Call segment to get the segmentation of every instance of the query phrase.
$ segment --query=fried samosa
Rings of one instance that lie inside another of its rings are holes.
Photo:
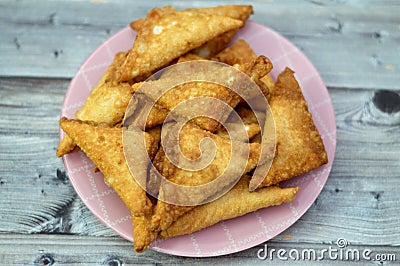
[[[113,85],[110,83],[105,83],[103,79],[91,92],[89,96],[86,100],[83,107],[75,114],[76,119],[83,121],[91,121],[97,123],[104,123],[110,126],[117,125],[122,122],[127,107],[133,95],[143,83],[136,83],[130,86],[128,83],[123,83],[119,85]],[[147,129],[162,124],[168,115],[168,111],[159,106],[155,105],[150,111],[145,122]],[[57,149],[56,154],[59,157],[71,152],[75,149],[76,145],[70,137],[67,134],[61,141]]]
[[[212,15],[222,16],[229,17],[234,19],[241,20],[244,24],[252,13],[253,15],[253,10],[252,6],[244,5],[228,5],[224,6],[220,6],[207,8],[190,8],[185,10],[195,12],[200,12]],[[231,40],[237,30],[232,30],[227,32],[223,33],[207,42],[201,46],[193,50],[192,53],[196,54],[205,59],[209,59],[226,47],[226,46]],[[130,23],[131,28],[136,31],[140,31],[143,26],[145,19],[140,19]],[[166,14],[173,11],[172,7],[168,6],[159,10],[157,14]]]
[[[64,117],[60,121],[60,126],[86,154],[95,164],[103,174],[105,183],[114,189],[134,216],[141,216],[150,211],[152,206],[151,201],[147,198],[146,193],[135,180],[130,171],[126,163],[123,149],[122,136],[122,128],[112,128],[102,125],[97,125],[93,123],[76,120],[70,120]],[[153,138],[147,133],[143,132],[149,156],[157,151]],[[147,169],[147,163],[144,161],[136,163],[142,163],[144,168]]]
[[[125,60],[126,53],[118,53],[115,57],[113,63],[108,68],[96,86],[92,90],[81,109],[76,112],[75,118],[84,121],[93,121],[97,123],[105,123],[112,126],[120,122],[124,116],[125,110],[134,91],[138,87],[132,87],[127,83],[116,84],[105,81],[111,77],[119,67],[119,64]],[[60,157],[74,150],[76,146],[70,137],[67,134],[61,141],[55,154]]]
[[[150,76],[151,72],[167,64],[174,59],[182,55],[227,31],[237,29],[243,26],[243,22],[232,18],[210,15],[201,12],[187,11],[179,11],[175,10],[164,14],[159,14],[156,9],[149,12],[138,33],[132,49],[129,52],[125,61],[117,72],[117,81],[130,81],[145,75]]]
[[[193,208],[193,209],[177,219],[171,226],[160,233],[160,237],[167,238],[192,233],[215,224],[221,221],[237,217],[266,207],[279,205],[284,203],[288,203],[293,201],[300,187],[292,188],[281,188],[274,186],[259,189],[253,192],[248,192],[249,178],[248,176],[244,176],[229,192],[216,200],[206,204]]]
[[[250,62],[256,58],[257,58],[257,56],[250,46],[245,40],[241,39],[240,39],[227,48],[222,51],[212,58],[213,60],[225,63],[229,65],[242,64]]]
[[[134,250],[139,253],[144,252],[154,239],[158,236],[158,232],[153,232],[150,225],[151,221],[151,214],[147,214],[143,216],[137,216],[131,215],[132,217],[132,224],[134,240]]]
[[[216,134],[222,137],[228,138],[230,137],[235,140],[243,141],[247,142],[257,135],[262,131],[260,127],[259,122],[254,112],[247,105],[246,107],[239,105],[235,110],[240,118],[240,122],[232,123],[234,122],[228,122],[232,119],[228,118],[227,124],[226,122],[225,127],[220,127],[216,132]],[[237,128],[244,126],[247,133],[247,138],[241,140],[237,133]],[[259,119],[265,119],[264,115],[258,112]],[[231,131],[231,136],[229,136],[227,129]]]
[[[274,90],[272,92],[269,102],[275,123],[276,131],[277,153],[267,174],[264,180],[258,187],[263,187],[273,185],[290,178],[307,172],[328,162],[327,155],[320,135],[312,119],[312,116],[308,109],[307,103],[303,95],[300,87],[294,76],[294,72],[287,67],[278,77]],[[256,184],[250,182],[250,189],[255,189]]]
[[[261,152],[261,145],[248,144],[223,138],[186,123],[179,135],[179,146],[183,156],[193,160],[199,158],[202,154],[199,148],[200,141],[206,138],[210,138],[214,141],[216,148],[215,157],[207,167],[197,171],[192,171],[186,170],[182,167],[175,166],[165,155],[163,149],[169,149],[165,146],[160,148],[154,163],[161,174],[168,180],[178,185],[192,187],[206,184],[215,180],[213,186],[204,188],[205,192],[200,186],[187,193],[178,193],[167,186],[160,185],[158,198],[159,198],[152,220],[152,224],[153,230],[164,230],[181,215],[193,208],[192,206],[179,206],[175,204],[165,203],[166,199],[169,203],[171,198],[182,203],[180,205],[201,203],[223,190],[232,186],[237,179],[237,174],[241,175],[243,172],[247,172],[254,168],[258,163]],[[215,179],[224,173],[228,173],[227,177],[220,180]],[[154,172],[150,172],[150,180],[155,180],[159,177],[154,177]],[[235,147],[235,156],[231,156],[232,147]],[[247,147],[249,154],[245,153]]]

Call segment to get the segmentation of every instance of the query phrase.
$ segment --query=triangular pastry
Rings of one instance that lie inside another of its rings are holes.
[[[138,77],[145,75],[149,76],[151,72],[165,65],[174,59],[182,55],[227,31],[237,29],[243,25],[242,21],[226,17],[204,14],[206,13],[191,11],[179,11],[177,10],[161,14],[156,9],[149,12],[138,33],[132,49],[130,50],[124,63],[117,72],[117,81],[130,81]]]

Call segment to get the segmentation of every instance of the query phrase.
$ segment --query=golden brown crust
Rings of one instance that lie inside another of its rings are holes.
[[[156,206],[155,209],[155,214],[152,216],[151,225],[153,232],[159,232],[166,229],[177,219],[181,216],[194,208],[195,207],[187,206],[179,206],[171,204],[166,203],[161,201],[158,201]]]
[[[264,95],[269,101],[269,93],[270,95],[269,89],[264,82],[261,81],[261,79],[269,74],[273,67],[272,62],[265,56],[261,55],[254,59],[250,62],[242,64],[242,65],[235,64],[234,67],[235,67],[246,74],[257,84]]]
[[[272,93],[273,89],[274,89],[275,83],[270,74],[265,75],[264,77],[260,78],[260,81],[263,82],[268,89],[268,92],[271,93]],[[269,95],[265,95],[266,97]]]
[[[124,61],[125,61],[128,54],[128,52],[126,51],[124,52],[118,52],[114,57],[113,61],[108,68],[106,72],[101,79],[100,82],[109,83],[114,84],[112,85],[116,85],[120,82],[117,82],[116,78],[116,74],[119,69],[122,65]]]
[[[130,22],[129,27],[130,25],[131,29],[136,30],[134,31],[139,31],[141,27],[142,27],[145,20],[145,18],[141,18],[135,21]]]
[[[136,31],[140,31],[146,21],[147,25],[150,23],[153,23],[159,19],[163,16],[168,15],[168,14],[177,11],[171,6],[166,6],[159,8],[155,8],[151,10],[147,13],[147,17],[139,19],[130,23],[130,27],[134,30]]]
[[[144,252],[151,243],[157,236],[157,232],[152,232],[150,225],[150,221],[151,217],[150,215],[140,216],[136,216],[132,215],[132,221],[134,240],[134,250],[139,253]]]
[[[308,106],[303,96],[301,89],[294,76],[294,72],[287,67],[279,76],[269,102],[274,117],[276,128],[277,154],[266,177],[259,187],[272,185],[309,171],[328,162],[324,145],[318,131],[315,126],[311,114],[308,110]]]
[[[273,67],[272,63],[266,56],[262,55],[250,61],[239,66],[235,65],[238,69],[246,74],[253,80],[255,80],[260,79],[266,75],[271,71]]]
[[[121,68],[117,72],[117,81],[129,81],[144,75],[149,74],[154,70],[163,66],[182,55],[227,31],[239,28],[243,25],[242,21],[220,16],[210,15],[204,13],[191,11],[173,11],[167,14],[157,14],[156,9],[149,12],[138,33],[134,44]]]
[[[146,129],[149,129],[162,124],[168,116],[169,112],[168,110],[157,105],[154,105],[152,109],[150,111],[146,121]]]
[[[106,123],[112,126],[120,122],[124,116],[125,111],[134,92],[133,88],[129,84],[125,83],[117,85],[111,85],[108,83],[103,83],[93,89],[91,93],[80,110],[76,112],[75,117],[77,119],[85,121],[94,121],[98,123]]]
[[[241,123],[226,123],[225,126],[229,126],[231,129],[231,136],[234,140],[243,141],[247,142],[253,138],[261,132],[261,129],[258,123],[259,122],[254,112],[247,106],[246,107],[241,104],[236,107],[235,110],[239,116],[245,127],[247,134],[247,138],[243,139],[237,134],[238,130],[242,125]],[[225,127],[221,127],[214,133],[222,137],[229,138],[229,134]]]
[[[110,82],[112,81],[112,77],[119,67],[122,61],[125,60],[126,53],[118,53],[115,57],[113,63],[108,67],[107,71],[103,75],[99,82],[92,90],[81,109],[76,112],[75,117],[77,119],[85,121],[94,121],[100,123],[106,123],[111,126],[115,125],[121,121],[124,115],[127,106],[134,92],[134,87],[132,87],[127,83],[121,83],[121,84]],[[73,151],[76,146],[69,136],[65,136],[63,140],[59,144],[56,152],[56,156],[60,157]]]
[[[109,128],[97,126],[96,123],[84,122],[77,120],[70,120],[64,117],[59,121],[62,128],[86,154],[95,164],[104,175],[105,183],[113,188],[125,203],[130,211],[136,216],[140,216],[147,212],[151,209],[151,202],[147,197],[145,191],[139,186],[130,172],[125,160],[122,144],[122,128]],[[149,134],[145,133],[146,147],[151,148],[153,144],[153,139]]]
[[[200,12],[203,12],[209,14],[228,17],[239,20],[243,21],[243,27],[247,20],[253,12],[252,6],[240,5],[228,5],[224,6],[220,6],[207,8],[202,8],[196,9]],[[197,54],[205,58],[210,59],[225,48],[230,42],[237,31],[237,29],[235,29],[222,34],[209,41],[200,47],[193,50],[193,53]]]
[[[154,127],[150,129],[146,130],[146,132],[150,134],[153,138],[155,143],[159,144],[161,140],[161,126],[157,126],[155,127]]]
[[[181,63],[186,62],[197,60],[206,60],[206,59],[198,55],[192,53],[188,53],[180,57],[179,58],[177,62],[177,63]]]
[[[105,123],[111,126],[115,125],[121,122],[124,116],[125,111],[134,92],[132,88],[129,84],[112,85],[108,83],[101,82],[94,88],[81,109],[76,112],[75,118],[84,121],[93,121],[99,123]],[[60,157],[70,152],[74,149],[75,145],[70,137],[66,136],[60,143],[57,149],[56,155]]]
[[[227,48],[226,48],[219,53],[214,57],[212,59],[216,61],[222,62],[231,65],[248,63],[257,58],[257,56],[250,46],[245,40],[241,39],[240,39]]]
[[[214,134],[190,124],[186,124],[182,129],[180,133],[179,144],[180,150],[184,156],[192,160],[198,158],[202,155],[199,145],[201,141],[206,138],[210,138],[215,144],[217,150],[213,162],[205,168],[196,172],[188,171],[183,169],[177,168],[173,172],[169,171],[165,172],[166,178],[175,183],[187,186],[196,186],[208,183],[213,180],[218,176],[222,174],[230,162],[233,163],[243,154],[236,154],[231,158],[232,145],[248,146],[250,151],[249,156],[247,159],[248,164],[244,172],[247,172],[254,168],[257,164],[259,159],[261,146],[255,143],[247,144],[236,141],[232,141]],[[165,157],[163,169],[169,168],[165,164],[170,161]]]
[[[56,151],[56,155],[57,157],[61,157],[65,155],[66,154],[73,152],[75,150],[76,146],[73,140],[67,135],[60,141]]]
[[[205,138],[211,138],[215,143],[217,150],[214,158],[210,165],[203,169],[195,172],[182,169],[174,166],[160,150],[157,156],[156,166],[164,177],[173,183],[186,186],[197,186],[209,183],[223,174],[230,162],[234,164],[242,155],[238,153],[231,159],[231,148],[232,142],[228,139],[223,138],[186,123],[180,134],[179,143],[182,154],[191,159],[195,159],[199,157],[201,153],[198,147],[201,140]],[[158,200],[152,220],[152,226],[153,230],[165,230],[174,221],[180,216],[193,208],[189,206],[178,206]],[[261,147],[258,143],[257,145],[236,142],[232,145],[249,145],[250,153],[247,162],[247,167],[243,170],[247,172],[254,168],[258,163],[261,151]],[[225,186],[230,184],[226,182],[223,184],[216,183],[215,187],[209,188],[207,192],[211,191],[215,193],[219,192]],[[197,200],[199,201],[206,200],[203,193],[199,190],[199,194],[192,193],[189,200]],[[161,185],[159,196],[163,196],[164,191]],[[184,194],[181,199],[186,199]]]
[[[222,101],[234,109],[241,100],[240,96],[230,89],[218,84],[207,82],[189,82],[178,86],[174,87],[163,94],[158,99],[158,94],[156,95],[151,91],[143,91],[150,99],[157,100],[157,104],[166,109],[171,111],[177,106],[187,100],[199,97],[208,97],[220,100],[211,110],[215,110],[215,116],[219,121],[224,122],[228,117],[229,113],[224,111]],[[264,56],[260,56],[251,61],[251,62],[240,65],[236,65],[236,67],[250,77],[254,82],[259,83],[261,78],[267,75],[272,68],[272,63]],[[218,121],[209,117],[201,116],[191,120],[196,124],[202,128],[212,132],[218,129],[220,125]],[[193,114],[192,110],[184,109],[186,110],[180,109],[184,113],[174,113],[177,115],[185,118]],[[159,115],[161,119],[153,123],[152,126],[159,124],[165,119],[166,114],[156,112],[155,115]],[[222,69],[218,74],[222,77],[228,75],[230,70]],[[158,86],[161,86],[165,80],[158,80],[154,84],[160,83]],[[172,76],[173,72],[167,72],[167,75]],[[268,90],[262,92],[268,94]]]
[[[247,106],[240,105],[235,109],[238,114],[242,120],[245,124],[257,123],[259,122],[255,114],[251,108]]]
[[[262,142],[262,135],[260,134],[255,135],[251,140],[251,143],[257,143],[261,144]]]
[[[223,86],[214,83],[204,82],[189,82],[171,89],[164,94],[158,99],[157,103],[168,110],[172,110],[181,103],[187,100],[199,97],[209,97],[217,99],[227,104],[233,108],[240,102],[239,96],[231,90]],[[192,122],[193,122],[202,128],[212,132],[216,130],[219,126],[218,121],[208,117],[202,116],[193,119]],[[184,117],[193,113],[191,110],[183,110],[183,112],[178,114]],[[222,103],[218,103],[218,105],[213,107],[213,110],[222,110]],[[221,118],[225,117],[228,118],[228,112],[225,116],[221,113]],[[194,108],[194,105],[189,105]]]
[[[273,186],[271,187],[259,189],[253,192],[248,191],[249,178],[245,175],[233,189],[232,189],[223,196],[212,202],[194,208],[179,218],[168,228],[160,233],[161,238],[167,238],[185,234],[189,234],[210,226],[219,222],[225,220],[240,216],[257,210],[263,208],[293,201],[299,189],[300,188],[281,188]]]
[[[229,135],[227,130],[226,129],[222,127],[218,129],[215,133],[217,135],[221,137],[228,138],[228,139],[231,138],[235,140],[248,142],[258,134],[262,131],[261,130],[258,124],[259,123],[247,123],[249,124],[245,124],[245,129],[247,133],[247,138],[243,139],[242,139],[235,134],[236,132],[234,129],[232,133],[231,131],[231,136]],[[240,126],[242,125],[237,125]]]
[[[185,10],[191,11],[195,11],[204,13],[212,15],[223,16],[229,17],[235,19],[240,20],[244,22],[249,18],[252,13],[253,15],[253,9],[251,5],[225,5],[221,6],[212,7],[198,8],[189,8]]]
[[[176,218],[191,210],[192,207],[179,206],[166,203],[162,201],[158,200],[158,201],[155,207],[154,213],[151,218],[151,230],[157,233],[161,230],[168,227],[173,223]],[[164,151],[161,146],[153,161],[153,165],[158,172],[165,177],[171,176],[177,168],[166,159]],[[160,182],[155,179],[150,179],[148,186],[153,188],[159,190]]]
[[[113,85],[110,83],[99,83],[99,85],[94,88],[89,96],[86,100],[84,105],[75,115],[78,120],[87,121],[92,121],[98,123],[104,123],[111,126],[118,125],[122,120],[125,114],[126,109],[134,93],[138,90],[142,83],[141,82],[131,85],[124,83],[117,85]],[[151,110],[146,121],[146,128],[150,128],[162,124],[168,115],[168,111],[156,105]],[[76,145],[67,134],[61,141],[57,149],[56,154],[59,158],[75,150]]]
[[[226,6],[221,6],[206,8],[190,8],[185,11],[200,12],[211,15],[223,16],[228,17],[246,22],[250,15],[253,14],[253,10],[252,6],[240,5],[228,5]],[[207,42],[201,46],[193,50],[192,53],[196,54],[206,59],[209,59],[214,56],[218,53],[228,45],[237,30],[235,29],[221,34]],[[130,26],[133,30],[138,31],[143,27],[145,20],[144,18],[137,20],[130,23]],[[157,16],[170,13],[172,10],[170,6],[169,7],[165,7],[157,11]]]
[[[201,46],[192,50],[191,52],[201,57],[208,59],[212,58],[214,56],[226,47],[232,39],[235,34],[237,31],[237,29],[233,30],[231,30],[221,34],[218,36],[207,42]]]
[[[249,18],[252,13],[253,15],[253,10],[252,6],[247,5],[225,5],[227,6],[222,6],[202,8],[189,8],[185,10],[187,11],[200,12],[212,15],[225,16],[245,22]],[[170,6],[166,6],[161,8],[149,11],[154,13],[151,15],[152,17],[164,15],[170,13],[174,11],[174,8]],[[138,31],[143,27],[143,24],[146,18],[142,18],[137,20],[130,23],[130,26],[133,30]]]

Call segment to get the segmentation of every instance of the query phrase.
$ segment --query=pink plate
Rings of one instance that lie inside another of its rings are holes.
[[[276,236],[297,221],[310,207],[321,191],[329,175],[334,157],[336,145],[336,127],[334,111],[328,92],[319,74],[312,64],[300,50],[278,33],[262,25],[250,21],[236,34],[235,39],[245,39],[258,54],[263,54],[270,58],[274,66],[272,73],[274,79],[287,66],[294,70],[301,86],[316,125],[321,135],[328,154],[329,163],[310,172],[285,182],[285,186],[301,185],[301,189],[294,202],[275,207],[266,208],[244,216],[222,222],[193,234],[165,240],[157,240],[151,245],[151,249],[165,253],[184,256],[196,257],[217,256],[240,251],[255,246]],[[64,164],[71,181],[78,194],[91,211],[104,223],[120,235],[128,240],[133,241],[131,219],[128,210],[113,190],[106,186],[103,181],[102,174],[93,172],[93,163],[82,152],[78,152],[64,156]],[[117,52],[130,49],[136,34],[127,26],[106,41],[92,53],[79,69],[69,86],[62,109],[61,116],[74,117],[75,112],[82,106],[90,91],[97,83]],[[60,139],[65,135],[60,129]]]

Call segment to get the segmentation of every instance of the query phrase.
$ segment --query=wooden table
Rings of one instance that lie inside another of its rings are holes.
[[[59,114],[68,84],[82,62],[97,46],[131,21],[143,16],[151,7],[165,5],[159,1],[148,0],[143,2],[94,0],[90,1],[4,1],[0,2],[0,248],[0,265],[23,264],[47,265],[94,264],[117,265],[136,263],[145,264],[207,263],[212,264],[264,264],[270,261],[257,260],[257,252],[263,245],[223,257],[198,259],[172,256],[150,251],[136,255],[132,250],[132,244],[116,235],[93,216],[76,194],[68,179],[61,159],[54,156],[58,142]],[[311,1],[253,1],[255,12],[252,19],[281,33],[301,49],[309,57],[323,77],[333,101],[337,122],[337,150],[332,172],[321,194],[306,214],[287,230],[267,243],[272,248],[298,249],[307,248],[323,249],[336,242],[338,237],[346,238],[351,247],[361,249],[370,248],[376,253],[395,254],[400,262],[400,217],[399,213],[400,187],[400,32],[400,3],[396,1],[340,1],[315,0]],[[179,0],[170,3],[179,8],[193,6],[214,6],[226,1],[191,2]],[[394,264],[394,262],[370,261],[371,265]],[[343,261],[323,261],[328,264],[349,264]],[[290,262],[301,265],[305,262]],[[321,262],[306,262],[313,265]],[[228,1],[235,4],[241,1]]]

